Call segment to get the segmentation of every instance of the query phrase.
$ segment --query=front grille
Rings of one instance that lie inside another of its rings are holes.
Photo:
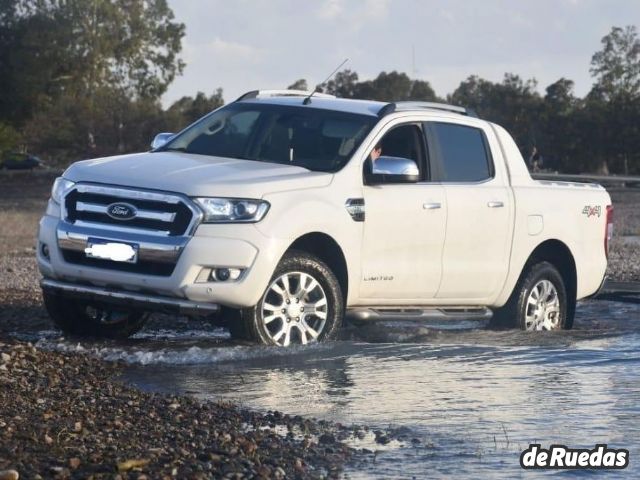
[[[67,194],[65,198],[66,220],[72,224],[78,221],[115,226],[123,228],[141,229],[147,231],[174,236],[187,235],[195,213],[180,197],[157,194],[150,194],[142,195],[135,191],[131,191],[124,189],[92,188],[85,186],[79,186]],[[124,220],[110,217],[106,211],[108,206],[115,203],[125,203],[134,207],[140,214],[132,219]]]
[[[138,260],[138,263],[125,263],[87,257],[83,252],[68,250],[62,250],[62,254],[65,261],[69,263],[85,266],[147,275],[160,276],[171,276],[175,268],[175,264],[164,263]]]
[[[79,183],[65,196],[63,221],[58,226],[58,243],[65,261],[76,265],[148,275],[165,276],[172,275],[180,255],[200,217],[199,211],[188,198],[177,194],[132,189],[121,187]],[[121,262],[87,256],[86,249],[92,237],[138,245],[138,257],[136,263]],[[123,213],[125,218],[116,218]]]

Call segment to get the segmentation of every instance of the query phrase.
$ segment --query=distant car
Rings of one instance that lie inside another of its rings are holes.
[[[0,163],[0,168],[6,169],[17,170],[32,169],[45,166],[41,159],[36,156],[26,153],[10,152],[5,154],[4,154]]]

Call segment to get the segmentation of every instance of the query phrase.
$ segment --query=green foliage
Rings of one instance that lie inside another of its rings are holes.
[[[594,139],[594,156],[598,161],[598,170],[606,173],[610,171],[627,173],[640,171],[640,40],[635,26],[628,26],[624,28],[614,27],[601,41],[602,49],[593,55],[591,63],[591,73],[596,82],[587,98],[587,106],[593,114],[593,120],[603,122],[599,125],[605,127]],[[601,147],[607,145],[606,150]]]
[[[224,105],[222,88],[218,88],[212,95],[208,97],[202,92],[198,92],[195,98],[189,97],[183,97],[172,104],[166,112],[167,126],[169,132],[176,132],[208,113]]]
[[[21,137],[19,133],[11,126],[0,122],[0,157],[4,151],[5,152],[17,149],[21,141]]]
[[[613,100],[617,98],[631,99],[640,96],[640,40],[635,26],[628,26],[624,28],[614,27],[609,34],[602,38],[602,49],[592,56],[590,73],[596,78],[596,87],[606,99]]]
[[[327,82],[326,88],[326,92],[342,98],[356,98],[356,91],[358,83],[358,74],[346,68],[345,70],[338,72],[331,80]]]
[[[292,84],[287,87],[288,90],[300,90],[307,91],[308,89],[307,81],[304,79],[299,79]]]
[[[461,83],[458,87],[448,98],[449,103],[466,106],[477,112],[481,117],[507,127],[525,155],[537,144],[541,133],[540,116],[543,101],[535,89],[537,85],[534,79],[524,80],[517,75],[507,73],[501,83],[494,83],[476,76],[471,76]]]
[[[62,165],[74,160],[148,149],[151,138],[158,132],[177,132],[202,116],[224,104],[222,89],[181,98],[164,111],[160,103],[161,96],[185,66],[179,57],[185,26],[175,20],[166,0],[0,0],[0,152],[26,147],[32,152]],[[472,108],[483,118],[505,126],[513,135],[526,159],[535,146],[543,155],[544,167],[569,172],[591,171],[640,174],[640,43],[636,26],[615,27],[602,39],[601,50],[593,55],[590,70],[594,78],[593,88],[585,98],[575,97],[572,80],[561,78],[539,93],[536,81],[508,73],[498,83],[475,76],[468,77],[446,98],[447,102]],[[346,69],[338,72],[322,89],[339,97],[394,101],[408,100],[441,101],[428,82],[397,71],[385,72],[370,80],[360,80],[357,72]],[[299,78],[287,88],[308,90],[308,81]]]
[[[185,25],[176,22],[165,0],[20,0],[14,1],[2,0],[0,9],[0,119],[21,130],[31,149],[54,156],[75,158],[102,152],[117,152],[127,148],[125,133],[117,134],[112,132],[137,126],[127,123],[127,118],[142,105],[157,102],[177,74],[181,73],[184,63],[178,58]]]
[[[387,73],[383,71],[375,79],[356,84],[354,95],[357,98],[364,98],[383,101],[392,101],[413,100],[432,101],[436,100],[436,95],[428,82],[419,80],[411,80],[405,73],[401,73],[394,71]]]

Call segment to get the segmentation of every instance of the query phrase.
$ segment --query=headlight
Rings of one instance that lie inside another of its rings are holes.
[[[54,182],[51,192],[51,197],[54,202],[61,204],[63,198],[67,191],[71,189],[75,184],[75,183],[63,178],[64,177],[58,177]]]
[[[201,197],[199,198],[194,198],[194,200],[202,209],[204,213],[203,223],[212,223],[243,222],[246,223],[259,222],[267,212],[269,208],[269,203],[261,200],[221,198]]]

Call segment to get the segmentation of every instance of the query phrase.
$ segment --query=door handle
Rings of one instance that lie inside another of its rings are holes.
[[[500,208],[504,207],[504,203],[501,201],[491,201],[487,203],[487,206],[490,208]]]
[[[441,204],[436,202],[434,203],[424,203],[423,205],[423,209],[430,210],[440,209],[441,208]]]

